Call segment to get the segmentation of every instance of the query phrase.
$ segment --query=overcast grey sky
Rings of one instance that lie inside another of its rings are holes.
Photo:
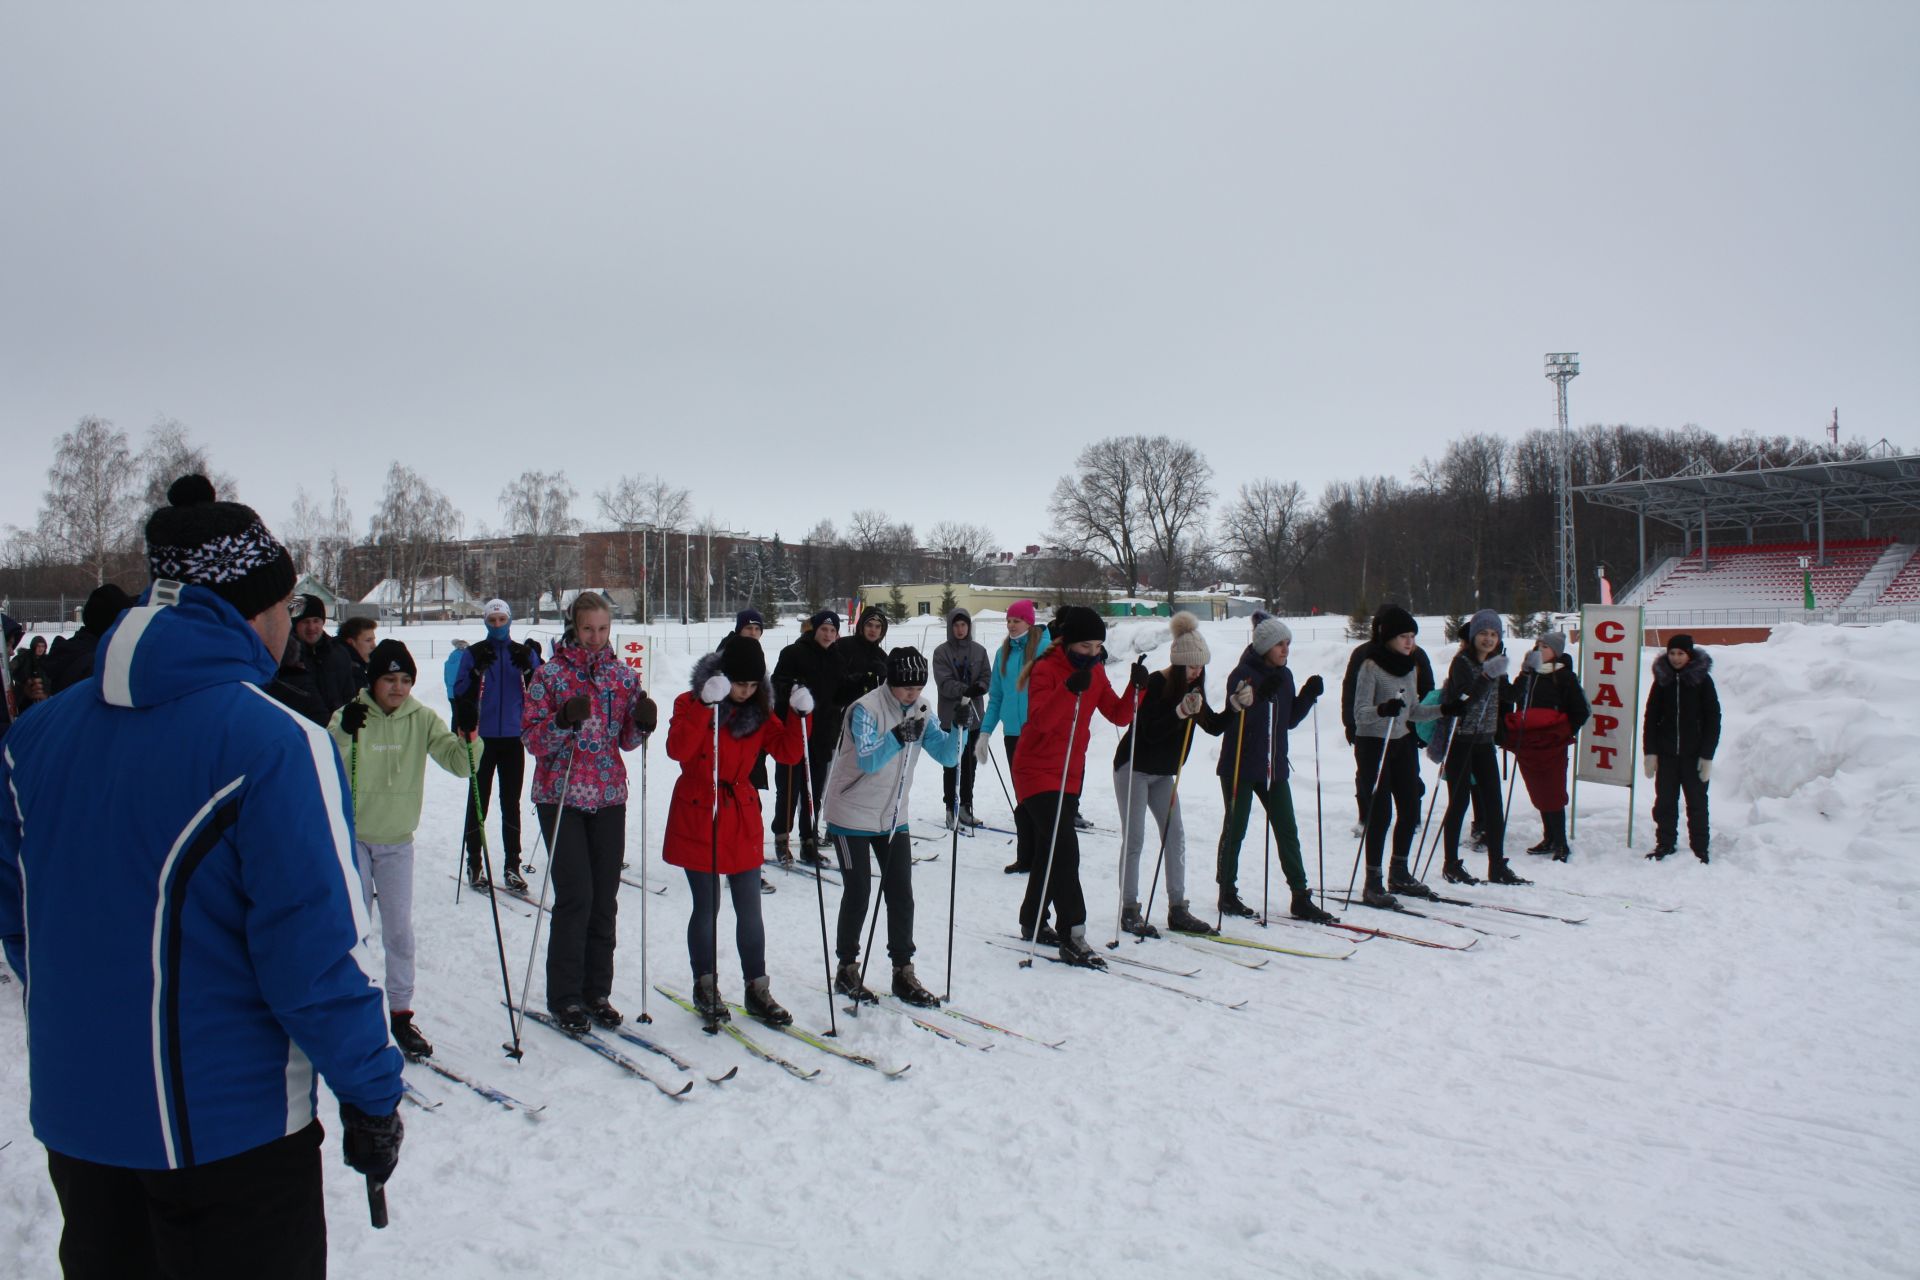
[[[624,471],[664,473],[725,525],[799,538],[815,520],[874,505],[923,529],[941,518],[987,523],[1009,547],[1038,539],[1051,486],[1086,441],[1133,431],[1185,435],[1211,458],[1222,490],[1265,474],[1306,484],[1409,468],[1462,431],[1551,425],[1543,352],[1579,350],[1573,419],[1816,435],[1837,404],[1844,434],[1912,442],[1920,280],[1920,4],[1465,3],[431,4],[397,4],[13,4],[0,25],[0,524],[32,521],[55,436],[94,413],[138,436],[161,413],[183,420],[273,525],[337,470],[363,527],[392,459],[420,468],[478,524],[498,524],[497,492],[523,468],[564,469],[583,499]]]

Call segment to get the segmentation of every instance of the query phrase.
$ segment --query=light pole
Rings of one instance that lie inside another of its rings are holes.
[[[1548,353],[1545,357],[1545,376],[1557,384],[1559,447],[1557,489],[1557,594],[1559,612],[1570,613],[1577,607],[1577,591],[1571,487],[1571,448],[1567,401],[1567,383],[1579,374],[1578,353]]]

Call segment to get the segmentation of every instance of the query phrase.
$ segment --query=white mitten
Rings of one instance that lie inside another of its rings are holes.
[[[1655,779],[1657,772],[1657,757],[1651,754],[1643,756],[1643,768],[1644,776],[1649,779]]]
[[[1256,694],[1252,681],[1245,681],[1231,696],[1230,700],[1234,706],[1244,711],[1250,708],[1255,700]]]
[[[815,708],[815,699],[809,690],[803,685],[795,685],[789,697],[789,706],[793,713],[803,716],[810,714]]]
[[[974,751],[977,762],[981,764],[989,764],[991,740],[987,734],[980,734],[977,738]]]
[[[700,692],[701,701],[708,705],[716,705],[731,694],[732,682],[724,675],[717,674],[710,677],[703,685]]]
[[[1198,714],[1204,704],[1202,692],[1196,689],[1188,692],[1182,699],[1177,709],[1177,716],[1183,719],[1190,718]]]
[[[1709,781],[1712,773],[1713,761],[1707,758],[1702,758],[1697,763],[1698,777],[1703,782]]]
[[[1483,673],[1490,679],[1497,680],[1505,676],[1509,669],[1509,657],[1504,653],[1496,653],[1487,659],[1482,666]]]

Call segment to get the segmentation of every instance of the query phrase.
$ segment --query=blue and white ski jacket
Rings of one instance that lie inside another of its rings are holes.
[[[345,776],[327,733],[266,695],[277,661],[233,607],[206,588],[161,583],[105,633],[95,655],[94,682],[36,709],[0,745],[0,943],[23,984],[29,1035],[32,1126],[47,1148],[92,1162],[141,1169],[180,1169],[232,1156],[303,1129],[315,1119],[317,1068],[340,1098],[371,1114],[390,1114],[402,1093],[402,1057],[391,1041],[383,994],[372,980]],[[155,589],[178,602],[153,604]]]

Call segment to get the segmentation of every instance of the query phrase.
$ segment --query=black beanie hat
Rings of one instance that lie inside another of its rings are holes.
[[[1058,639],[1061,644],[1069,644],[1092,640],[1105,640],[1106,628],[1103,620],[1093,609],[1083,606],[1064,606],[1057,612],[1056,619],[1059,625]]]
[[[817,630],[818,626],[830,624],[836,632],[840,629],[841,621],[840,616],[832,610],[821,610],[806,620],[805,629],[809,631]]]
[[[766,672],[764,653],[759,641],[735,634],[727,637],[720,649],[720,671],[731,681],[736,683],[759,682],[765,680]]]
[[[218,501],[212,483],[198,474],[178,478],[168,490],[169,505],[154,512],[144,528],[150,576],[208,588],[228,601],[244,617],[249,619],[289,597],[296,577],[290,554],[270,533],[252,508],[239,503]]]
[[[1397,605],[1390,604],[1382,606],[1373,619],[1374,639],[1384,642],[1403,634],[1418,634],[1418,624],[1409,611]]]
[[[98,587],[88,596],[81,613],[83,629],[96,636],[103,635],[121,613],[133,605],[133,598],[116,584],[107,583]]]
[[[302,594],[298,598],[298,606],[292,613],[293,621],[297,622],[309,619],[319,619],[323,621],[328,617],[326,607],[319,597],[311,594]]]
[[[388,638],[379,641],[372,650],[367,661],[369,683],[375,681],[384,676],[401,672],[417,680],[417,668],[408,648],[398,639]]]
[[[1664,646],[1668,650],[1679,649],[1685,651],[1690,655],[1695,654],[1695,642],[1693,636],[1687,633],[1681,633],[1671,636]]]
[[[903,646],[890,651],[887,661],[887,683],[889,687],[925,686],[928,678],[928,664],[922,654],[914,646]]]
[[[747,625],[755,625],[765,627],[764,618],[758,609],[748,607],[737,612],[736,617],[735,632],[739,631]]]

